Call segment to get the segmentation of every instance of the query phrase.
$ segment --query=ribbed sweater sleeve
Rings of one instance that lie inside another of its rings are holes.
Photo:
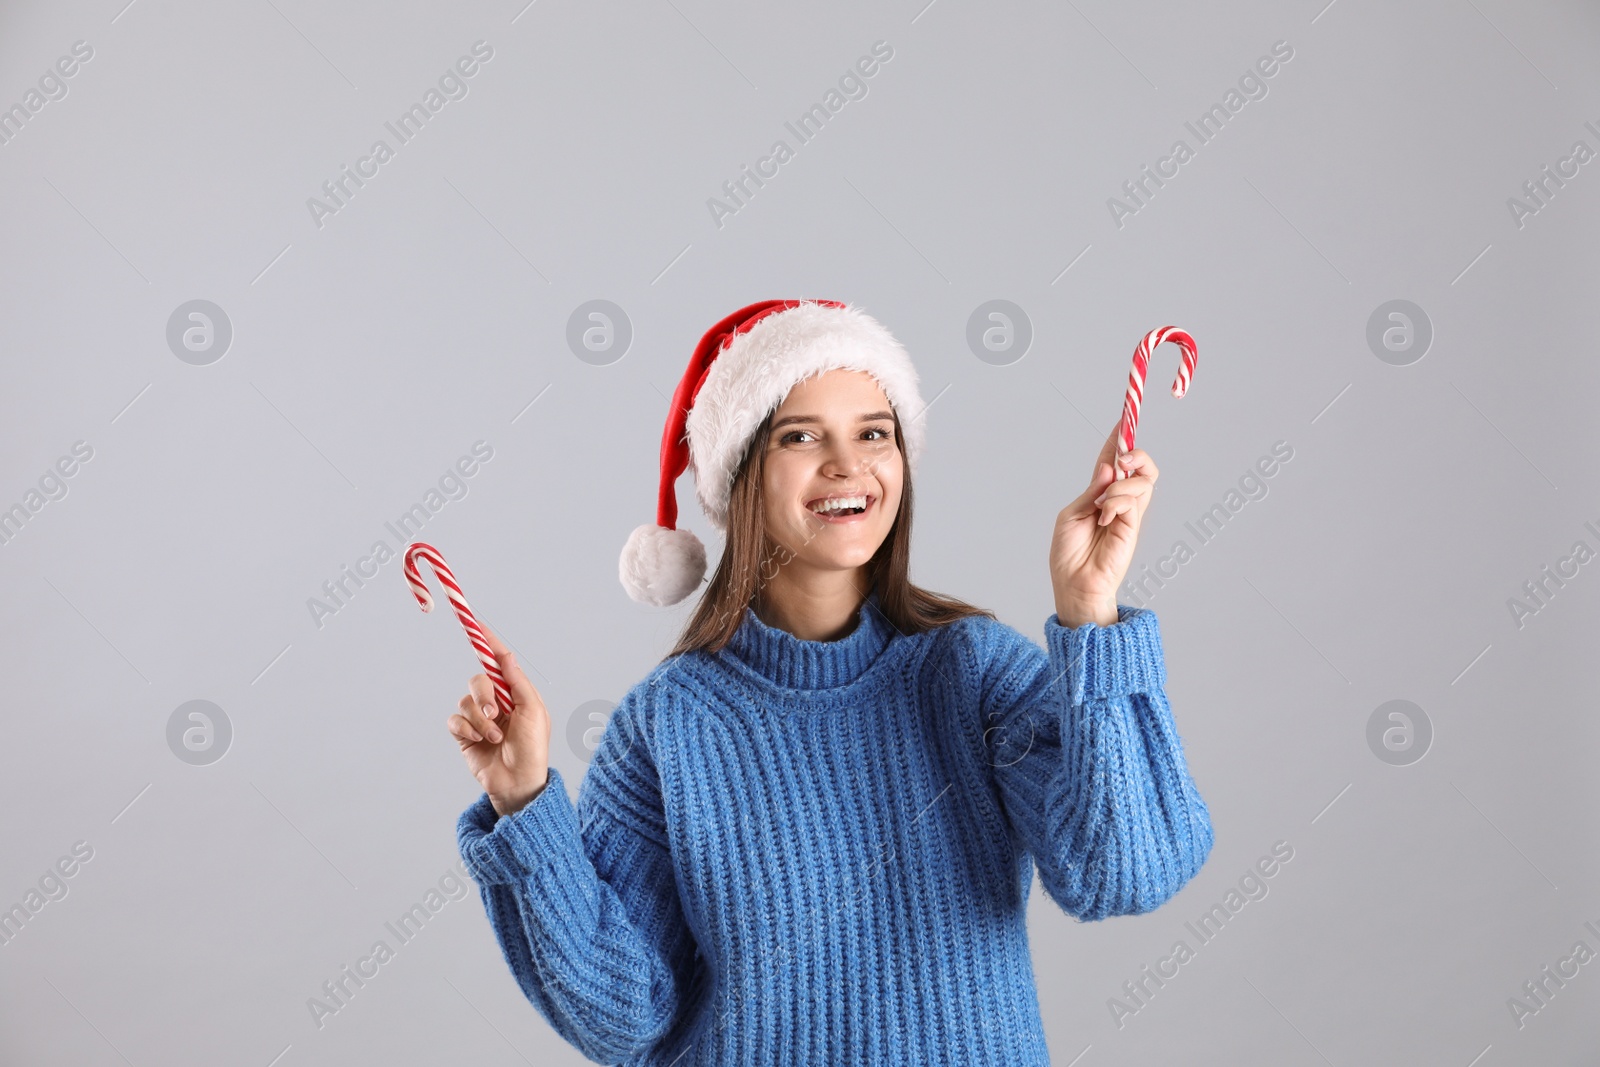
[[[630,692],[609,720],[573,806],[559,771],[551,766],[546,788],[515,814],[499,818],[484,793],[458,820],[458,842],[465,865],[477,884],[502,953],[524,994],[561,1037],[594,1062],[617,1063],[643,1053],[673,1028],[692,981],[696,949],[682,914],[667,844],[659,783],[637,715],[639,705]]]
[[[1212,849],[1213,831],[1208,810],[1190,776],[1164,688],[1166,677],[1160,633],[1154,612],[1120,605],[1118,623],[1067,628],[1052,613],[1045,625],[1047,651],[1007,625],[984,627],[979,654],[990,757],[1007,817],[1036,864],[1044,890],[1064,911],[1085,921],[1148,912],[1171,898],[1198,872]]]

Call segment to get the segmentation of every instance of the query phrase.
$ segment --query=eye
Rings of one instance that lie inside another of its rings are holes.
[[[892,428],[876,427],[871,427],[861,432],[865,434],[875,434],[877,437],[869,437],[868,440],[876,442],[894,438]],[[801,430],[794,430],[781,436],[779,440],[780,444],[796,443],[792,440],[800,435],[811,436],[811,431]]]

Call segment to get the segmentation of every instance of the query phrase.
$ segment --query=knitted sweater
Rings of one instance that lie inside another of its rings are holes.
[[[1047,897],[1081,921],[1147,912],[1171,898],[1205,863],[1214,838],[1208,810],[1190,776],[1164,691],[1165,667],[1155,614],[1120,605],[1118,623],[1064,628],[1053,613],[1045,622],[1046,650],[1002,622],[974,616],[916,635],[899,634],[880,611],[875,594],[863,603],[854,631],[838,641],[806,641],[762,622],[749,608],[730,644],[716,654],[695,651],[666,660],[624,696],[605,727],[573,804],[556,767],[543,791],[514,815],[498,818],[485,793],[460,816],[457,839],[509,968],[526,996],[560,1036],[593,1062],[630,1065],[1049,1064],[1024,918],[1035,864]]]

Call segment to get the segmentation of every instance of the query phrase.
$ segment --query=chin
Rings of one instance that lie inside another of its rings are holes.
[[[819,566],[835,569],[856,569],[868,563],[876,554],[882,543],[882,539],[868,545],[863,544],[859,549],[830,553],[824,558],[817,560]]]

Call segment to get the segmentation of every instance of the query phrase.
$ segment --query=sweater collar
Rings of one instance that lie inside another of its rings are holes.
[[[762,621],[750,606],[745,608],[743,620],[722,651],[778,687],[793,689],[816,690],[840,687],[854,682],[870,667],[898,632],[883,613],[875,589],[861,604],[854,629],[844,637],[833,641],[804,640]]]

